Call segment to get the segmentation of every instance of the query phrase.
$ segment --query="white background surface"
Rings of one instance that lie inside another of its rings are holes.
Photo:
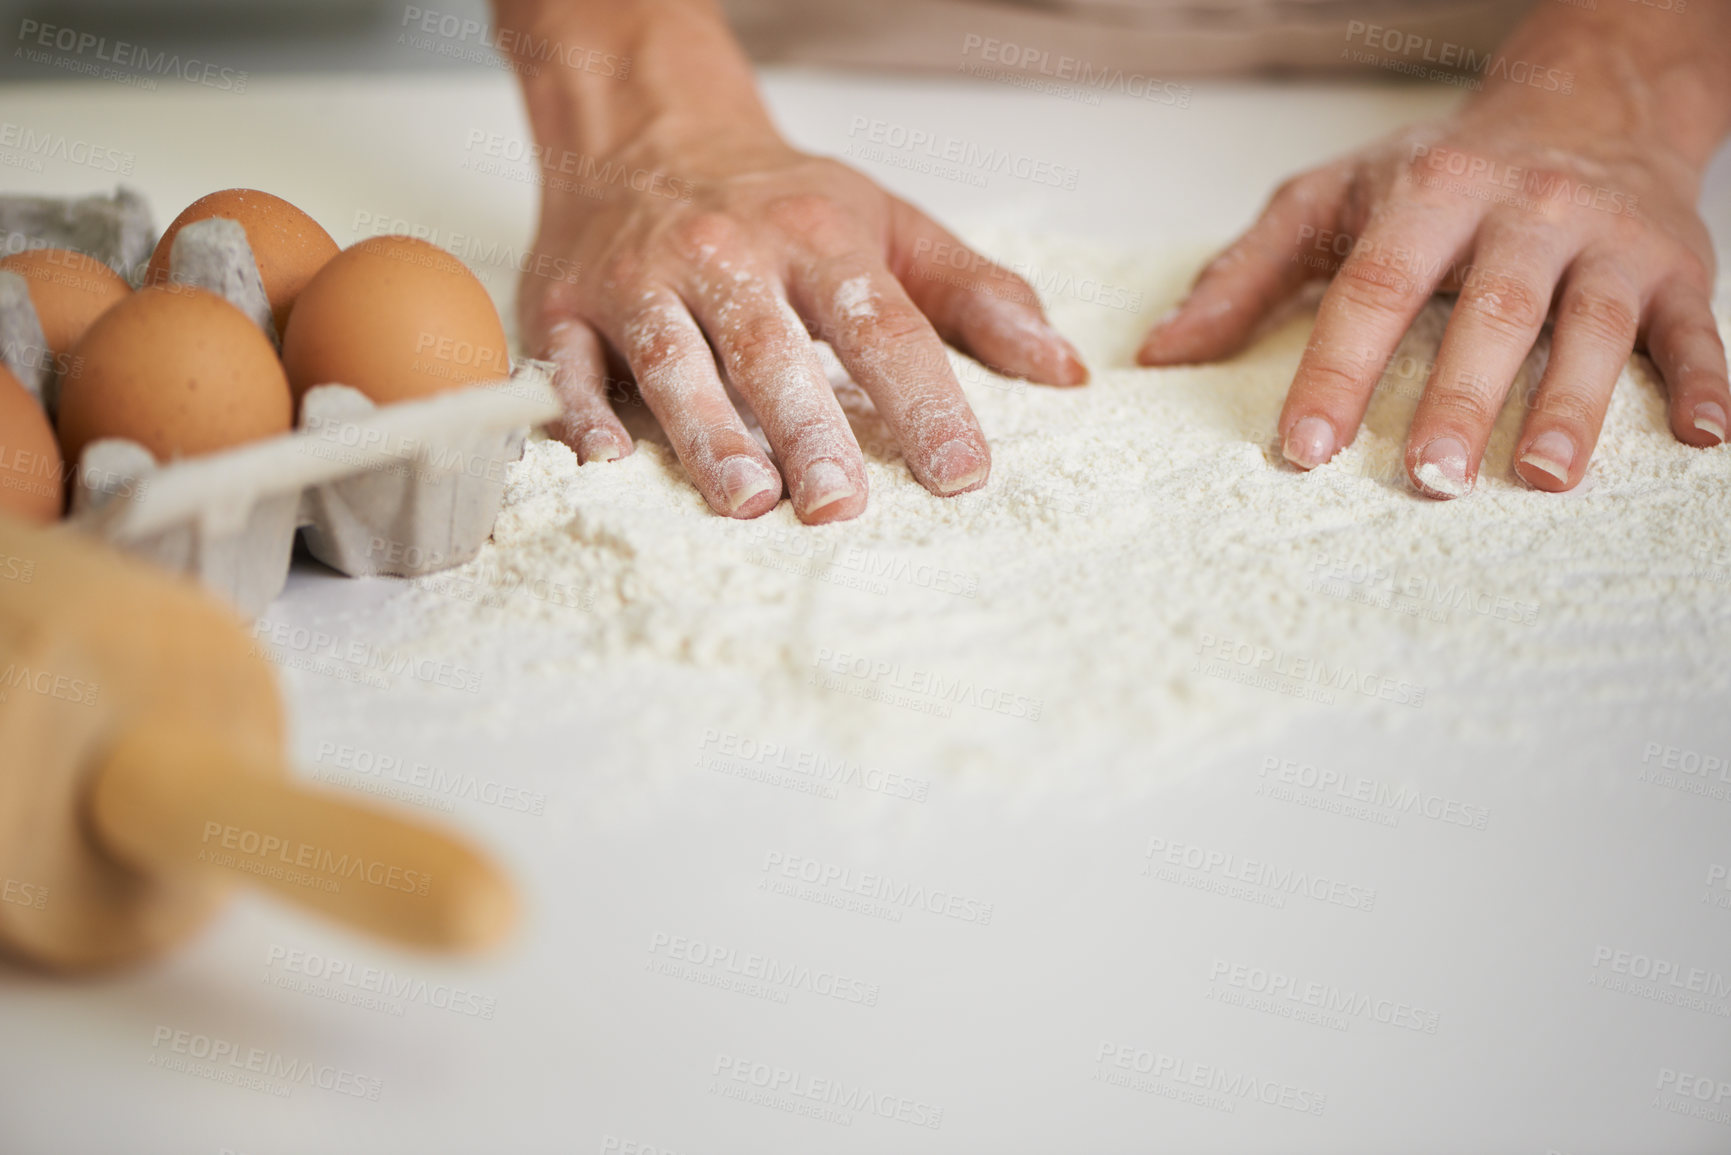
[[[61,984],[0,970],[0,1153],[389,1151],[668,1152],[1720,1152],[1731,1149],[1731,1125],[1675,1116],[1657,1085],[1662,1068],[1731,1083],[1731,890],[1708,888],[1711,867],[1731,863],[1731,803],[1641,780],[1656,745],[1731,757],[1731,719],[1721,702],[1597,702],[1533,718],[1518,693],[1451,689],[1398,731],[1356,714],[1305,715],[1270,735],[1221,735],[1168,787],[1128,791],[1062,765],[1040,784],[948,775],[943,765],[900,768],[931,783],[923,803],[848,788],[824,799],[700,770],[706,731],[727,726],[706,707],[706,676],[637,670],[510,699],[369,688],[304,674],[285,677],[301,764],[327,762],[336,743],[545,794],[542,816],[463,800],[446,816],[494,848],[523,884],[529,920],[514,947],[488,963],[462,967],[399,954],[258,901],[242,900],[184,953],[119,979]],[[1074,193],[1003,181],[984,192],[893,170],[867,170],[940,215],[1191,250],[1230,236],[1282,176],[1451,101],[1428,89],[1200,86],[1189,110],[1125,101],[1088,108],[1005,89],[782,75],[768,85],[780,119],[799,143],[841,154],[858,115],[1004,144],[1080,170]],[[136,154],[132,176],[164,218],[201,193],[234,184],[266,188],[302,205],[345,244],[384,219],[432,231],[508,294],[510,255],[490,264],[465,245],[522,247],[532,225],[533,189],[467,168],[475,133],[525,134],[510,78],[261,81],[239,98],[180,86],[146,94],[108,85],[10,91],[16,119]],[[300,1084],[286,1099],[152,1066],[163,1026],[349,1071],[383,1086],[375,1103]],[[891,922],[765,891],[775,853],[885,874],[992,905],[989,924],[910,909]],[[1279,907],[1145,876],[1152,838],[1295,868],[1376,892],[1369,911],[1289,895]],[[939,1129],[857,1113],[845,1127],[717,1095],[721,1055],[943,1108]],[[1413,789],[1488,812],[1483,831],[1405,813],[1389,826],[1258,793],[1269,758]],[[1103,1044],[1179,1063],[1152,1085],[1174,1095],[1198,1065],[1326,1097],[1320,1115],[1234,1098],[1230,1112],[1099,1081]],[[410,995],[371,1010],[281,986],[291,950],[472,991],[492,1017],[464,1015]],[[1222,963],[1370,996],[1371,1011],[1337,1015],[1345,1030],[1231,1004]],[[361,637],[390,582],[351,582],[307,566],[270,618]],[[808,982],[776,1001],[713,986],[726,962],[669,976],[661,937],[682,936],[805,969]],[[1708,972],[1721,991],[1705,1011],[1604,987],[1617,950]],[[112,177],[63,164],[8,174],[11,187],[90,192]],[[1731,167],[1723,153],[1705,199],[1722,253],[1731,236]],[[646,744],[619,723],[656,692],[670,723]],[[1435,1014],[1435,1034],[1376,1021],[1397,1003]],[[832,974],[876,998],[869,1007],[816,993]]]

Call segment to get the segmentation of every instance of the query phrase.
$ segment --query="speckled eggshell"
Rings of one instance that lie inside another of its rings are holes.
[[[59,358],[68,352],[102,313],[132,293],[129,284],[105,264],[85,254],[62,249],[25,250],[0,261],[0,268],[24,277],[50,352]]]
[[[407,236],[379,236],[359,242],[331,260],[302,293],[283,340],[283,359],[296,399],[318,384],[339,383],[355,387],[379,405],[408,400],[509,376],[509,355],[504,327],[485,287],[459,259],[438,246]]]
[[[336,243],[316,221],[295,206],[272,194],[250,189],[229,189],[206,195],[187,207],[168,227],[151,256],[145,276],[145,285],[160,285],[168,282],[172,244],[181,226],[219,216],[237,221],[246,232],[279,335],[284,330],[299,294],[323,266],[340,252]]]
[[[143,289],[102,315],[75,347],[62,387],[57,417],[60,445],[67,461],[76,462],[86,443],[106,437],[126,438],[142,445],[160,462],[207,453],[289,431],[293,408],[286,378],[269,340],[243,313],[215,294],[178,285]]]
[[[33,396],[11,372],[0,366],[0,512],[38,523],[49,523],[59,518],[63,506],[64,478],[61,453],[48,419]]]

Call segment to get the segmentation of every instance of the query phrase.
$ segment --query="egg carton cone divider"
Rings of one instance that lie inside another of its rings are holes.
[[[303,496],[302,519],[307,547],[316,558],[346,574],[412,576],[448,568],[472,559],[491,534],[502,500],[507,465],[519,459],[530,427],[554,419],[561,407],[548,382],[550,365],[528,361],[506,384],[490,389],[453,391],[422,402],[379,407],[357,390],[335,384],[309,390],[302,404],[302,427],[343,452],[361,448],[371,454],[367,467],[310,487]]]
[[[137,443],[111,438],[87,446],[75,477],[72,525],[177,572],[195,576],[248,615],[256,616],[283,590],[298,527],[315,557],[351,576],[386,574],[409,576],[447,568],[471,559],[490,534],[502,500],[505,469],[520,456],[528,431],[560,413],[547,362],[524,360],[504,382],[468,387],[416,401],[377,407],[356,390],[337,384],[314,387],[303,398],[299,428],[283,436],[161,466]]]

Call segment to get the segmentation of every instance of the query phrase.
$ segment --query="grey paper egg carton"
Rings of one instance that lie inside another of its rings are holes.
[[[337,383],[314,387],[302,398],[298,428],[288,434],[187,460],[158,464],[143,445],[109,438],[86,446],[73,479],[71,524],[175,571],[192,575],[250,616],[260,613],[285,585],[297,530],[314,556],[345,574],[415,576],[464,563],[488,540],[501,503],[506,466],[520,458],[528,430],[559,415],[548,362],[520,361],[506,380],[379,408],[357,390]],[[44,246],[87,252],[138,285],[157,240],[148,206],[137,192],[121,187],[113,195],[75,198],[0,196],[0,227],[7,251]],[[232,220],[209,218],[180,228],[169,256],[169,280],[219,293],[258,325],[275,347],[281,343],[244,228]],[[53,415],[57,405],[56,379],[24,281],[13,273],[0,273],[0,356]]]
[[[416,576],[472,560],[490,534],[501,504],[507,466],[520,458],[529,429],[556,417],[560,409],[545,361],[516,362],[509,380],[442,393],[423,400],[378,407],[357,390],[341,384],[318,385],[304,396],[298,428],[286,435],[159,466],[142,446],[123,439],[104,439],[86,446],[74,478],[72,525],[173,570],[189,574],[230,600],[244,615],[257,616],[284,588],[297,529],[315,557],[345,574]]]
[[[136,287],[157,240],[148,205],[136,191],[120,186],[113,194],[76,197],[0,195],[0,256],[40,248],[68,249],[95,257]],[[56,406],[57,366],[49,350],[23,278],[9,271],[0,271],[0,361],[53,416]]]

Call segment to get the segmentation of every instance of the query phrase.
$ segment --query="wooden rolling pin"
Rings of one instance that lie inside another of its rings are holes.
[[[42,530],[0,514],[0,951],[51,970],[86,970],[118,966],[158,955],[186,939],[212,915],[235,882],[245,882],[398,942],[436,950],[476,950],[499,942],[515,920],[515,896],[501,873],[483,857],[451,837],[292,782],[283,765],[284,721],[272,667],[233,614],[184,581],[64,529]]]

